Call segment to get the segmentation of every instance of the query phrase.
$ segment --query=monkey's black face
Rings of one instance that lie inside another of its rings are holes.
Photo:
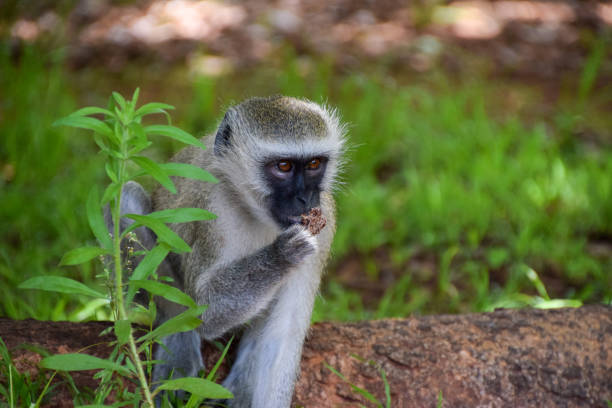
[[[305,214],[312,208],[319,206],[320,196],[320,190],[328,159],[324,157],[311,157],[309,158],[282,158],[271,160],[264,165],[264,173],[272,192],[268,199],[272,216],[283,229],[300,222],[300,215]]]

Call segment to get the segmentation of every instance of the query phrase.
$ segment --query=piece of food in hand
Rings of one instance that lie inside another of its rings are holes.
[[[300,223],[306,227],[307,227],[311,234],[316,235],[325,227],[326,223],[326,219],[322,214],[321,208],[312,208],[308,214],[302,214],[301,216]]]

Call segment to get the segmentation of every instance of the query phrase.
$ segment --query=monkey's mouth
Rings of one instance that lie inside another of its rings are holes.
[[[288,228],[295,224],[299,224],[303,223],[303,216],[309,213],[310,209],[299,209],[296,211],[303,211],[301,214],[295,214],[294,210],[289,213],[281,214],[277,214],[275,218],[279,225],[283,228]]]
[[[304,217],[308,215],[308,214],[314,209],[310,208],[307,210],[305,210],[302,214],[298,215],[287,215],[286,218],[287,222],[291,224],[304,224]]]

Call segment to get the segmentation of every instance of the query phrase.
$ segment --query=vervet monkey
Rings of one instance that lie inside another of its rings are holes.
[[[216,184],[181,178],[174,178],[178,193],[173,195],[163,188],[156,189],[150,201],[142,187],[132,181],[123,189],[122,212],[143,213],[171,208],[196,207],[207,209],[219,216],[214,220],[171,225],[173,229],[192,247],[191,253],[171,254],[162,265],[163,271],[174,279],[174,283],[200,304],[210,305],[201,317],[202,323],[195,331],[170,335],[163,340],[166,347],[158,347],[154,358],[165,362],[154,367],[154,380],[166,379],[173,371],[175,376],[194,376],[203,366],[200,350],[200,337],[210,341],[237,329],[243,330],[237,356],[224,384],[236,397],[227,401],[229,407],[276,408],[289,407],[299,366],[303,342],[309,326],[313,305],[335,230],[335,209],[332,194],[342,160],[344,141],[344,129],[334,111],[309,101],[279,96],[249,99],[228,109],[216,133],[203,140],[209,148],[186,147],[170,161],[193,164],[209,171],[220,181]],[[328,223],[316,236],[300,223],[300,215],[318,206]],[[158,304],[158,324],[180,312],[180,307],[162,299]],[[152,231],[140,229],[141,241],[155,242]]]

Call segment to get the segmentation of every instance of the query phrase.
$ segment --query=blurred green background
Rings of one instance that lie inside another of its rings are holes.
[[[175,20],[155,2],[103,1],[19,2],[15,0],[0,4],[0,303],[0,317],[83,320],[108,318],[102,304],[84,298],[15,288],[27,278],[40,275],[67,275],[94,286],[100,267],[96,262],[80,267],[58,268],[59,259],[66,251],[93,241],[83,210],[89,189],[106,184],[102,161],[89,132],[50,126],[55,120],[85,105],[105,105],[112,90],[128,95],[140,86],[142,103],[156,101],[174,104],[173,123],[199,137],[214,130],[226,107],[252,95],[287,94],[333,105],[348,125],[349,158],[337,196],[338,226],[331,261],[315,309],[314,320],[352,320],[416,314],[490,311],[497,307],[548,307],[612,301],[612,111],[611,10],[594,8],[591,20],[578,13],[551,23],[549,16],[532,19],[501,17],[492,6],[480,11],[499,20],[497,26],[483,26],[477,18],[443,2],[428,1],[370,6],[349,2],[290,9],[260,0],[248,6],[237,3],[170,1],[174,9],[207,19],[209,30],[189,35],[190,19],[182,14]],[[142,23],[166,16],[164,38],[149,41]],[[182,146],[160,139],[149,154],[167,159]],[[230,22],[220,28],[213,25],[216,20]]]

